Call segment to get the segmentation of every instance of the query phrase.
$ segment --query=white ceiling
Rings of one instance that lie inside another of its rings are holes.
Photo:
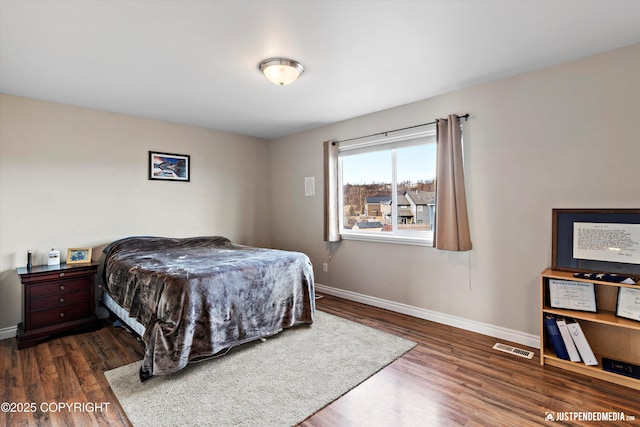
[[[0,89],[2,93],[199,126],[270,139],[438,95],[447,92],[640,42],[640,0],[559,1],[301,1],[192,1],[0,0]],[[262,59],[279,56],[294,58],[304,64],[306,72],[290,86],[278,87],[267,80],[256,68]]]

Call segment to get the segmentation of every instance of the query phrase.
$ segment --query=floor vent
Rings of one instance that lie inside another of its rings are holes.
[[[525,350],[500,343],[496,343],[493,348],[493,349],[497,350],[525,358],[532,359],[534,354],[532,351]]]

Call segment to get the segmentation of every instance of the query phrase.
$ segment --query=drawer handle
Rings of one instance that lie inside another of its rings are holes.
[[[64,312],[60,312],[62,313],[59,313],[59,317],[62,318],[65,316]]]
[[[65,285],[60,285],[59,288],[60,290],[64,290],[65,289]]]
[[[65,299],[61,297],[60,299],[59,297],[59,302],[62,303],[64,303]]]
[[[60,272],[59,277],[64,277],[65,273],[61,273]]]

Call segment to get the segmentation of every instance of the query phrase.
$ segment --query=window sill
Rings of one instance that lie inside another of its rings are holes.
[[[382,235],[378,233],[354,233],[342,232],[340,237],[344,240],[351,240],[372,242],[379,243],[386,243],[433,247],[433,242],[431,238],[416,237],[412,236],[388,235]]]

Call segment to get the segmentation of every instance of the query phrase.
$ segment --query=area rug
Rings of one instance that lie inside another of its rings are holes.
[[[289,426],[297,424],[344,394],[392,362],[413,347],[415,343],[387,333],[316,310],[314,324],[288,329],[262,342],[255,342],[234,348],[224,356],[192,364],[172,375],[155,377],[141,384],[138,376],[139,362],[105,372],[105,376],[134,427],[182,425],[201,426]]]

